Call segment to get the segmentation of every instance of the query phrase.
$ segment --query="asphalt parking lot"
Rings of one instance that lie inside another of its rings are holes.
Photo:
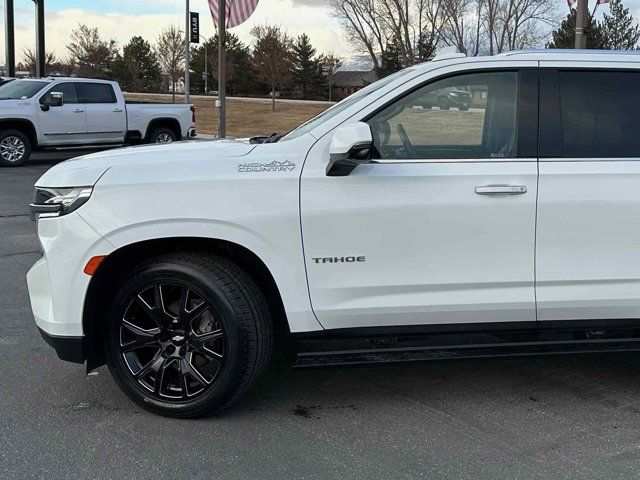
[[[34,224],[29,220],[27,207],[35,180],[65,155],[39,155],[26,167],[0,171],[0,478],[103,479],[245,479],[443,479],[591,479],[638,478],[640,470],[640,355],[572,356],[444,362],[365,368],[293,370],[283,365],[273,366],[243,401],[216,417],[191,422],[156,417],[137,408],[120,392],[104,367],[87,378],[82,366],[62,363],[41,339],[31,318],[24,274],[39,256]]]

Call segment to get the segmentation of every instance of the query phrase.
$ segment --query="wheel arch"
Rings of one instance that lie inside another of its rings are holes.
[[[176,118],[168,117],[164,117],[160,118],[157,118],[150,121],[148,126],[144,137],[147,142],[150,135],[158,128],[168,128],[176,134],[177,140],[182,140],[182,132],[180,122]]]
[[[263,292],[267,299],[278,343],[288,343],[290,330],[280,290],[271,272],[262,259],[252,251],[241,245],[227,240],[193,237],[177,237],[146,240],[124,246],[111,253],[107,256],[91,279],[84,302],[82,319],[84,336],[84,347],[87,359],[87,369],[92,370],[105,363],[104,351],[102,341],[106,316],[109,310],[110,303],[126,275],[134,266],[159,255],[179,251],[191,251],[218,255],[235,263],[249,275]]]
[[[0,130],[9,129],[17,130],[25,134],[29,139],[31,143],[32,148],[36,149],[38,142],[36,129],[34,125],[31,121],[25,119],[15,118],[10,118],[6,119],[0,119]]]

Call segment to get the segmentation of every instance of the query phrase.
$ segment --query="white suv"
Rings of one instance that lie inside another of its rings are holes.
[[[299,366],[542,353],[640,350],[640,151],[639,112],[640,58],[637,54],[547,51],[526,51],[485,58],[464,58],[453,55],[404,70],[365,88],[283,137],[124,149],[77,158],[54,167],[37,182],[33,210],[44,255],[27,274],[31,301],[38,328],[62,359],[85,363],[90,370],[106,362],[120,387],[142,407],[167,416],[194,417],[220,410],[241,396],[267,366],[278,332],[295,349]],[[442,88],[468,93],[469,110],[423,107]]]

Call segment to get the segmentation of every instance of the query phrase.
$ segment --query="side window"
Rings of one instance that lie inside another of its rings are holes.
[[[82,83],[82,90],[85,104],[102,104],[117,103],[115,94],[111,85],[99,83]]]
[[[76,89],[76,83],[61,83],[63,84],[58,84],[48,90],[40,99],[40,103],[43,104],[50,99],[51,92],[59,92],[63,93],[64,99],[64,104],[76,104],[80,103],[78,99],[78,95]]]
[[[560,104],[562,131],[562,157],[569,158],[601,157],[603,158],[640,157],[640,137],[634,127],[637,123],[637,113],[640,108],[640,99],[637,92],[640,81],[640,73],[631,72],[583,71],[576,72],[559,71]]]
[[[516,156],[517,105],[518,91],[518,73],[509,71],[465,74],[437,81],[422,87],[398,100],[377,113],[368,120],[373,132],[374,142],[383,160],[432,159],[511,158]]]

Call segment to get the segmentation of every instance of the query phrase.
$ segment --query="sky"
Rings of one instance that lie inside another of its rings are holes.
[[[98,27],[103,37],[116,40],[122,47],[133,35],[140,35],[152,43],[164,27],[172,24],[184,26],[185,0],[45,0],[46,12],[47,50],[53,50],[59,58],[67,57],[66,44],[70,33],[80,22],[92,27]],[[249,31],[255,24],[278,24],[294,36],[306,32],[320,53],[333,53],[346,59],[345,64],[357,64],[359,60],[347,61],[362,52],[355,52],[344,39],[339,22],[331,16],[327,0],[259,0],[257,10],[247,22],[231,30],[247,43],[251,42]],[[24,48],[33,48],[35,44],[35,29],[34,6],[32,0],[14,0],[16,13],[16,56],[18,62],[23,60]],[[201,12],[201,33],[207,37],[213,34],[214,26],[209,13],[206,0],[191,0],[191,10]],[[4,0],[0,0],[0,65],[5,63]],[[624,4],[630,9],[632,13],[640,18],[640,0],[624,0]],[[567,9],[565,0],[554,0],[558,2],[560,15],[565,16]],[[599,9],[599,15],[609,7],[603,4]],[[590,0],[591,6],[595,0]]]
[[[139,35],[152,42],[164,28],[172,24],[184,27],[185,0],[45,0],[46,14],[46,33],[47,49],[55,52],[57,56],[63,58],[67,56],[66,44],[70,33],[80,22],[98,28],[104,38],[115,39],[122,47],[133,35]],[[251,41],[249,32],[253,25],[269,23],[283,26],[292,37],[304,32],[308,34],[319,52],[333,53],[340,56],[350,56],[355,53],[344,40],[338,21],[332,18],[326,0],[259,0],[257,9],[247,22],[231,30],[247,43]],[[35,9],[32,0],[14,0],[16,20],[16,61],[22,61],[24,48],[35,48]],[[206,0],[191,0],[191,11],[201,12],[201,35],[210,36],[214,31],[214,25],[209,12]],[[0,65],[5,63],[4,0],[0,0]]]

